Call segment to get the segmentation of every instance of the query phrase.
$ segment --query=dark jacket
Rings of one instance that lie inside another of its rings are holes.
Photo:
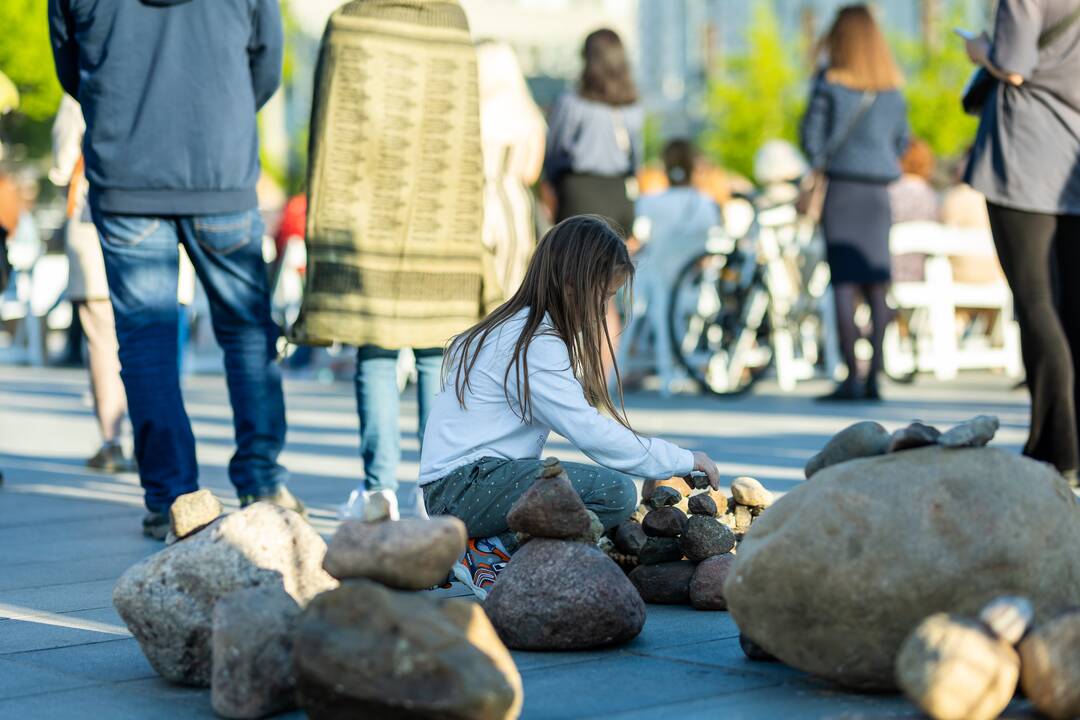
[[[869,182],[891,182],[900,176],[899,160],[906,149],[909,139],[906,102],[897,90],[878,93],[871,104],[844,139],[851,122],[858,110],[863,92],[827,81],[821,73],[815,80],[809,104],[801,125],[801,144],[813,168],[825,170],[830,177]]]
[[[49,0],[49,22],[57,73],[64,89],[80,101],[87,125],[84,143],[85,162],[93,206],[107,212],[149,215],[200,215],[243,211],[257,206],[255,188],[259,173],[256,113],[280,84],[283,37],[278,0]]]

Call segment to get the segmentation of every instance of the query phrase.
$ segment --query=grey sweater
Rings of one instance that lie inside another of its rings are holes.
[[[813,168],[823,169],[830,177],[869,182],[889,183],[900,176],[899,159],[906,149],[909,139],[906,102],[897,90],[878,93],[872,104],[863,114],[844,140],[840,142],[859,108],[862,92],[826,80],[822,73],[815,80],[808,107],[801,124],[801,144]],[[832,150],[831,159],[825,156]]]

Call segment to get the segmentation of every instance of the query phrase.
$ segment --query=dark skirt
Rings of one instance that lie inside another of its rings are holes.
[[[556,190],[558,201],[557,222],[572,216],[584,214],[597,214],[609,219],[617,225],[624,237],[631,233],[635,215],[633,201],[627,196],[626,178],[619,176],[606,176],[568,173],[562,176],[557,183]]]
[[[822,213],[822,227],[825,239],[832,282],[866,284],[891,281],[889,238],[892,220],[887,184],[838,179],[830,179]]]

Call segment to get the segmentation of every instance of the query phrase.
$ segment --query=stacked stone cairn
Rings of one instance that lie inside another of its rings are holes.
[[[443,582],[465,547],[465,527],[455,518],[374,523],[345,522],[328,547],[311,526],[295,512],[261,502],[222,516],[220,503],[206,490],[179,497],[171,508],[171,542],[164,549],[126,570],[113,590],[115,606],[154,669],[171,683],[210,688],[214,712],[228,718],[257,718],[301,707],[313,719],[349,716],[499,720],[517,718],[522,704],[521,681],[513,662],[479,605],[461,600],[441,601],[417,591]]]
[[[301,608],[318,594],[336,587],[338,582],[321,568],[327,545],[309,524],[296,513],[268,503],[257,503],[223,516],[221,505],[207,489],[179,497],[170,511],[171,544],[128,569],[116,583],[112,601],[153,668],[168,682],[210,688],[214,711],[227,718],[256,718],[295,707],[295,674],[292,661],[292,633]]]
[[[732,498],[710,489],[706,477],[694,475],[687,479],[673,478],[654,487],[635,516],[619,525],[615,530],[614,543],[618,558],[630,571],[628,576],[646,603],[665,604],[689,604],[700,610],[726,610],[723,586],[734,560],[735,549],[753,522],[773,501],[772,495],[757,480],[747,477],[736,478],[731,484]]]
[[[533,650],[584,650],[627,642],[639,634],[645,622],[645,604],[620,567],[598,547],[598,537],[604,528],[588,511],[556,458],[545,459],[536,482],[518,499],[507,515],[508,526],[523,541],[482,604],[503,642],[512,649]]]
[[[299,706],[312,718],[376,717],[499,720],[517,718],[523,701],[521,679],[510,655],[480,605],[463,599],[442,600],[419,591],[443,583],[466,547],[466,528],[457,518],[442,516],[436,518],[373,522],[354,520],[344,522],[332,539],[322,567],[341,582],[339,587],[316,597],[299,616],[294,648]]]

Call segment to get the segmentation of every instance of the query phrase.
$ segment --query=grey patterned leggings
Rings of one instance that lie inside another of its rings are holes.
[[[506,516],[512,505],[536,481],[541,465],[540,459],[509,460],[498,458],[484,458],[477,462],[461,467],[439,480],[422,487],[428,513],[432,515],[446,514],[456,516],[466,524],[469,537],[475,538],[500,537],[511,551],[514,543],[506,521]],[[596,513],[607,530],[631,516],[638,503],[637,489],[632,479],[625,474],[597,466],[575,463],[561,463],[572,485],[588,508]]]

